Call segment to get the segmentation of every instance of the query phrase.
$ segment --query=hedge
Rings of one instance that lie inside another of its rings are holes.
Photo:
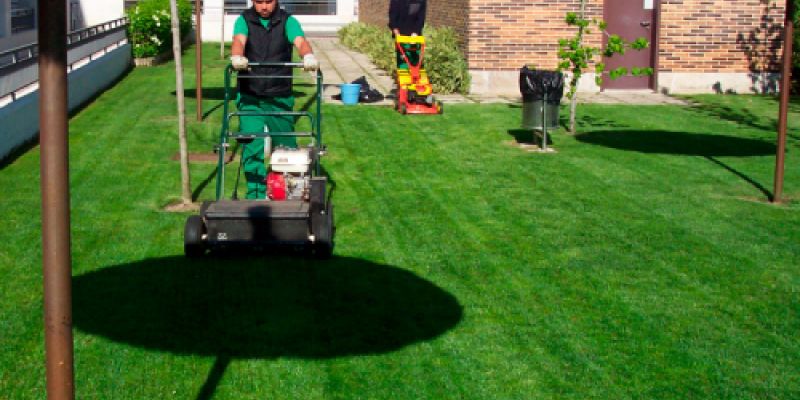
[[[433,86],[434,92],[442,94],[455,93],[467,94],[470,86],[470,77],[466,61],[458,45],[458,36],[452,28],[430,28],[426,27],[423,33],[426,39],[425,68]],[[366,54],[376,66],[392,74],[396,70],[394,43],[390,31],[386,28],[363,23],[355,22],[342,27],[338,32],[338,36],[342,44],[349,48]]]

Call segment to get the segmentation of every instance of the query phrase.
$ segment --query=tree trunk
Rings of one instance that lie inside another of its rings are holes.
[[[177,0],[170,0],[171,18],[171,24],[173,43],[173,52],[175,64],[176,84],[176,93],[178,113],[178,134],[180,153],[180,157],[182,196],[182,203],[187,204],[192,203],[188,158],[188,151],[185,122],[185,116],[184,89],[182,71],[181,48],[181,42],[179,26],[179,20],[177,8]]]
[[[570,133],[574,135],[576,132],[576,121],[577,99],[578,95],[576,90],[572,95],[570,101],[570,106],[569,129]],[[579,18],[584,20],[585,16],[585,8],[586,0],[581,0],[580,5],[580,9]],[[582,45],[583,27],[579,27],[579,37],[580,39],[578,45],[580,48]]]
[[[577,98],[577,92],[572,95],[570,102],[570,108],[569,129],[570,133],[574,135],[576,132],[576,120]]]
[[[201,0],[195,0],[195,35],[196,61],[195,65],[196,79],[196,119],[198,122],[202,121],[202,43],[202,13]]]

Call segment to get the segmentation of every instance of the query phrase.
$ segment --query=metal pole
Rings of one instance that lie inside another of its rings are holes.
[[[195,36],[196,56],[196,64],[195,68],[196,72],[196,121],[202,121],[202,41],[201,26],[202,16],[201,8],[202,6],[202,0],[195,0],[196,38]]]
[[[793,30],[794,0],[786,0],[786,13],[784,27],[784,50],[782,64],[782,75],[780,87],[780,101],[778,127],[778,134],[776,160],[776,165],[774,179],[774,189],[772,201],[774,204],[780,202],[783,194],[784,168],[786,144],[787,130],[788,108],[790,96],[791,72],[792,48],[794,35]]]
[[[542,123],[543,143],[541,148],[543,152],[547,152],[547,122],[546,115],[547,101],[547,97],[548,93],[546,85],[543,85],[543,93],[544,95],[542,105]]]
[[[40,129],[42,213],[42,251],[47,398],[51,400],[74,399],[73,350],[71,296],[71,264],[69,204],[67,91],[66,12],[66,3],[62,0],[38,0],[39,77],[40,89],[39,109],[40,113]]]

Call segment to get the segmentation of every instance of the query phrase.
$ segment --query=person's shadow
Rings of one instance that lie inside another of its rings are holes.
[[[319,359],[391,352],[412,344],[433,339],[455,327],[462,318],[463,310],[456,298],[434,284],[402,269],[353,258],[337,257],[324,261],[300,257],[246,258],[212,257],[192,261],[180,256],[150,259],[128,264],[111,266],[73,277],[74,324],[79,330],[135,346],[179,354],[216,356],[216,360],[197,398],[210,399],[232,359],[273,359],[279,357]]]

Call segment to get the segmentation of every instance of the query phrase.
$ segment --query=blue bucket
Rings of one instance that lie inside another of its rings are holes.
[[[340,84],[341,94],[341,99],[343,103],[348,105],[357,104],[359,99],[360,90],[361,84]]]

